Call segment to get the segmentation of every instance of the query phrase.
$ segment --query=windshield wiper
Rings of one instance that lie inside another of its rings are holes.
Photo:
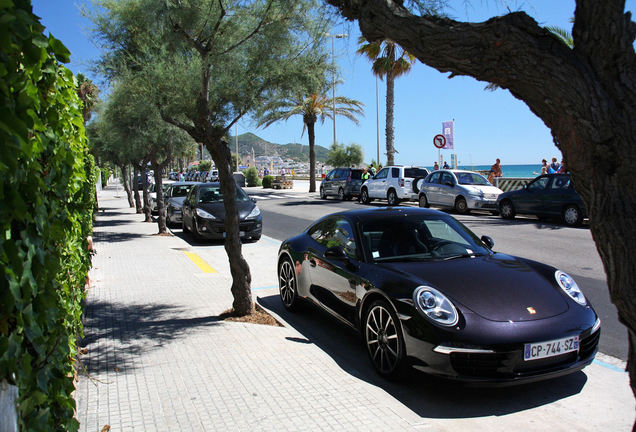
[[[442,260],[450,260],[460,258],[473,258],[478,256],[482,256],[485,254],[481,253],[476,253],[468,254],[470,253],[466,253],[462,254],[454,255],[442,258],[439,259]]]
[[[412,262],[419,261],[428,260],[431,258],[429,257],[414,257],[400,256],[398,257],[397,257],[376,258],[375,261],[380,263],[383,262]]]

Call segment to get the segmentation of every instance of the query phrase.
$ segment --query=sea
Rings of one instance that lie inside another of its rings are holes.
[[[526,178],[533,178],[539,175],[541,171],[541,165],[539,164],[502,165],[501,166],[503,177]],[[461,165],[457,168],[461,169],[475,171],[490,171],[491,165]]]

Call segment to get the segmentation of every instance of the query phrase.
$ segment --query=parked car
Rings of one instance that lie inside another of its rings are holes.
[[[193,186],[183,202],[182,209],[182,222],[183,230],[191,233],[196,240],[211,239],[220,240],[226,237],[224,222],[225,218],[225,211],[220,183],[216,182],[198,183]],[[242,239],[249,239],[256,241],[261,238],[262,230],[262,218],[259,208],[255,205],[256,199],[250,199],[243,189],[237,186],[236,193],[236,202],[238,210],[240,235]]]
[[[541,218],[546,217],[556,217],[561,219],[566,225],[573,226],[579,225],[587,215],[585,206],[581,198],[574,188],[569,174],[545,174],[536,178],[519,190],[505,192],[498,197],[497,204],[501,218],[512,219],[517,214],[528,214],[535,215]]]
[[[170,172],[168,175],[168,179],[171,180],[177,181],[179,173],[177,172]]]
[[[157,194],[156,183],[149,183],[149,197],[151,212],[153,214],[157,214],[158,210],[157,203]],[[165,194],[169,187],[173,182],[165,179],[162,183],[162,188],[164,192],[164,204],[166,201]]]
[[[388,166],[383,168],[373,177],[365,181],[360,190],[360,201],[367,204],[374,199],[386,199],[389,206],[396,206],[402,201],[416,201],[418,196],[417,184],[419,179],[425,177],[430,173],[427,169],[423,167]]]
[[[488,210],[496,214],[497,208],[497,198],[503,191],[489,183],[485,177],[476,172],[461,170],[439,170],[431,173],[419,184],[420,190],[418,198],[420,207],[436,206],[440,207],[453,208],[459,213],[463,214],[473,210]]]
[[[208,172],[208,173],[205,181],[210,182],[215,182],[219,181],[219,177],[218,170],[214,169],[213,169]]]
[[[318,306],[359,332],[366,346],[369,358],[378,373],[384,376],[397,375],[409,364],[427,373],[451,379],[477,383],[484,382],[506,384],[548,379],[578,371],[594,360],[600,336],[600,320],[593,308],[572,278],[562,271],[545,264],[492,251],[495,242],[485,235],[480,238],[448,214],[436,210],[410,207],[354,210],[332,214],[321,218],[300,234],[284,241],[280,246],[277,268],[281,301],[287,309],[296,311],[300,302],[305,300]]]
[[[349,200],[355,197],[359,196],[361,186],[363,182],[362,178],[363,170],[355,168],[335,168],[328,173],[322,181],[320,187],[320,198],[325,199],[329,196],[336,196],[341,200]]]
[[[182,224],[182,206],[186,196],[191,189],[196,183],[194,182],[176,182],[171,184],[164,197],[166,204],[166,221],[167,225],[178,224]]]

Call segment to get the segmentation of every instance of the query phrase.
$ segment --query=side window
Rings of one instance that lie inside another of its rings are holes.
[[[435,184],[439,183],[439,181],[441,174],[440,172],[435,172],[427,179],[427,183],[435,183]]]
[[[549,180],[549,177],[540,177],[540,178],[536,180],[529,184],[527,188],[530,191],[535,191],[533,192],[542,191],[546,188]]]
[[[328,180],[332,180],[336,172],[335,168],[334,170],[332,170],[327,174],[325,179]]]
[[[570,180],[568,177],[564,176],[558,176],[553,179],[551,186],[552,189],[568,189],[570,185]]]
[[[344,176],[344,169],[341,168],[336,170],[336,175],[335,173],[334,179],[339,180],[343,178]]]
[[[400,174],[399,175],[400,169],[398,168],[391,168],[391,177],[394,178],[399,178]]]
[[[388,173],[388,168],[384,168],[378,172],[376,176],[377,179],[383,179],[387,177]]]
[[[450,174],[446,172],[442,172],[441,175],[441,179],[440,183],[443,184],[455,184],[455,182],[451,174]]]
[[[342,246],[346,254],[351,258],[356,259],[356,244],[352,227],[346,219],[339,217],[334,217],[325,220],[316,225],[310,230],[309,235],[317,242],[327,248],[338,246]]]

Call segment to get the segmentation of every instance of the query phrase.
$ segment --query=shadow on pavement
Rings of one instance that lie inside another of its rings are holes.
[[[118,232],[106,231],[94,231],[93,237],[99,242],[116,243],[129,241],[146,236],[145,234],[135,233]]]
[[[549,381],[502,388],[472,387],[432,377],[413,369],[408,372],[408,377],[398,381],[389,381],[382,378],[373,369],[362,341],[356,333],[315,307],[307,304],[301,305],[300,311],[292,313],[286,310],[282,304],[278,295],[257,298],[260,304],[278,315],[307,339],[287,338],[299,343],[313,343],[335,360],[343,370],[358,378],[383,389],[421,417],[426,418],[467,418],[509,414],[548,404],[580,392],[588,378],[582,371]]]
[[[186,334],[217,324],[224,319],[218,316],[183,318],[179,317],[188,312],[181,308],[165,304],[139,304],[129,305],[99,301],[86,304],[84,319],[85,336],[80,342],[80,346],[87,349],[87,353],[82,355],[82,362],[88,374],[117,370],[123,372],[134,369],[138,357],[144,353],[160,347],[166,343],[182,337]]]
[[[340,203],[344,204],[349,201],[344,201],[331,199],[319,200],[315,200],[302,200],[288,201],[281,204],[283,206],[294,206],[292,207],[301,206],[315,206],[332,205]]]

